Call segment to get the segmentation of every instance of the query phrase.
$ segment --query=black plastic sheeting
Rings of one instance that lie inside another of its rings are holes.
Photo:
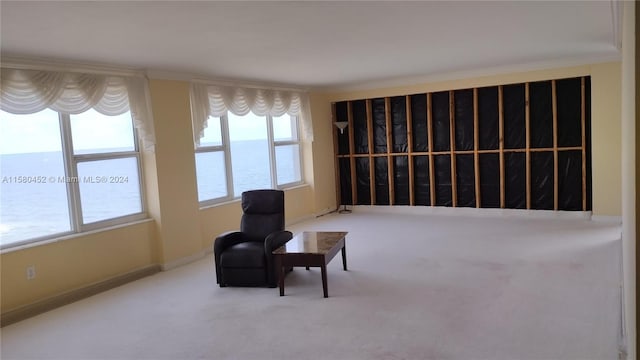
[[[445,206],[452,207],[452,193],[451,170],[451,160],[450,155],[438,155],[434,156],[435,198],[436,206]]]
[[[552,85],[551,81],[543,81],[539,82],[533,82],[529,84],[530,114],[530,148],[549,148],[553,147],[553,119],[552,96]]]
[[[582,161],[582,156],[581,151],[563,151],[558,153],[558,204],[559,210],[582,210],[582,181],[581,177]]]
[[[393,156],[394,168],[394,205],[409,205],[410,203],[409,179],[408,172],[408,156]]]
[[[387,157],[376,157],[374,162],[375,166],[375,183],[376,205],[390,205],[389,192],[388,165],[388,161]]]
[[[479,144],[479,149],[484,150],[497,150],[499,147],[499,108],[498,87],[492,87],[478,88],[478,122]]]
[[[586,210],[592,210],[592,181],[591,183],[592,175],[592,169],[591,140],[591,105],[591,96],[590,77],[585,77],[585,122],[586,152],[586,174],[587,178],[586,187],[587,205]]]
[[[371,99],[372,107],[372,112],[374,143],[374,153],[387,153],[387,144],[386,125],[385,106],[385,102],[384,98]]]
[[[581,146],[582,141],[581,130],[581,78],[574,78],[570,79],[556,80],[557,109],[558,143],[558,147],[568,147]]]
[[[353,205],[352,198],[351,184],[350,167],[350,162],[348,158],[339,158],[340,183],[340,191],[341,205]]]
[[[474,154],[458,154],[456,157],[456,183],[457,207],[475,207],[476,205],[474,162]]]
[[[481,208],[500,208],[500,165],[499,154],[495,153],[479,154],[480,176],[480,191]]]
[[[458,90],[454,92],[455,129],[455,150],[473,150],[474,146],[474,122],[473,89],[467,89],[465,90]]]
[[[344,129],[343,133],[336,127],[334,127],[334,131],[336,131],[338,142],[338,155],[349,155],[349,133],[350,129]],[[336,118],[336,122],[348,121],[348,113],[347,102],[340,102],[335,104]]]
[[[356,154],[366,154],[369,152],[368,143],[368,134],[366,114],[366,101],[364,100],[352,101],[352,117],[354,136],[354,150]]]
[[[422,206],[430,205],[430,190],[429,167],[429,156],[414,156],[413,160],[414,162],[414,204],[417,205],[424,205]]]
[[[371,205],[370,178],[369,158],[355,158],[356,172],[356,177],[357,181],[356,185],[357,197],[357,205]]]
[[[553,100],[552,81],[529,82],[530,145],[532,149],[550,149],[530,152],[531,209],[550,210],[554,208],[554,167],[558,167],[558,210],[583,211],[582,184],[582,150],[562,150],[563,147],[580,147],[582,143],[582,105],[585,109],[586,159],[586,210],[592,210],[592,197],[590,77],[584,77],[585,105],[581,104],[581,78],[556,80],[558,156],[558,163],[554,165],[553,140]],[[450,151],[451,143],[450,133],[454,131],[455,150],[474,150],[474,117],[473,88],[453,91],[454,129],[450,128],[450,91],[432,92],[430,105],[428,94],[409,95],[409,104],[404,96],[390,98],[391,149],[387,149],[386,107],[384,98],[371,99],[373,131],[373,144],[369,144],[365,100],[352,101],[352,109],[355,154],[367,154],[371,145],[375,154],[408,153],[408,133],[412,134],[413,152],[428,152],[430,146],[428,139],[432,135],[434,152]],[[411,158],[407,155],[392,156],[394,205],[409,205],[412,189],[416,205],[452,206],[451,154],[420,155]],[[505,208],[526,209],[526,128],[525,124],[526,104],[525,94],[526,84],[503,85],[504,155],[504,177]],[[476,195],[474,154],[455,154],[457,207],[474,207],[478,197],[482,208],[500,208],[500,155],[496,153],[480,153],[479,158],[479,183],[480,193]],[[355,158],[357,203],[364,205],[391,205],[389,195],[389,172],[388,156],[373,157],[373,163],[367,158]],[[478,132],[479,150],[499,150],[499,86],[477,88]],[[350,159],[340,158],[339,165],[342,204],[352,204]],[[338,150],[340,155],[349,154],[349,131],[342,134],[336,129],[338,136]],[[336,121],[347,121],[347,102],[336,103]],[[377,200],[372,204],[371,191],[370,166],[374,166],[374,191]],[[413,161],[413,189],[409,188],[409,161]],[[407,104],[412,117],[412,129],[407,128]],[[428,128],[427,113],[430,106],[432,113],[432,129]],[[433,189],[431,185],[429,166],[432,160],[434,170]],[[435,204],[431,204],[431,193],[435,194]]]
[[[407,123],[406,100],[405,96],[393,97],[390,99],[392,132],[392,151],[396,153],[406,153],[408,149],[407,130]]]
[[[541,210],[554,210],[554,158],[552,150],[547,152],[534,152],[530,154],[531,168],[531,208]]]
[[[424,152],[428,151],[428,132],[427,128],[428,124],[427,115],[427,94],[419,94],[410,96],[411,104],[413,143],[413,151],[418,152]]]
[[[526,209],[526,160],[525,153],[521,152],[515,152],[513,153],[504,153],[505,163],[505,207],[512,209]]]
[[[433,151],[446,151],[450,150],[450,122],[449,99],[449,92],[445,91],[443,92],[437,92],[432,94],[432,111],[433,143]]]
[[[525,84],[503,85],[504,130],[504,145],[505,149],[518,149],[525,148],[526,144],[525,109]]]

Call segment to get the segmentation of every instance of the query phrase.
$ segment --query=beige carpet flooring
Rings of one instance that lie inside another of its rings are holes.
[[[617,359],[620,336],[620,226],[575,219],[546,219],[533,217],[406,214],[389,214],[357,209],[352,214],[333,214],[288,227],[293,231],[312,230],[348,230],[347,249],[349,271],[343,271],[339,256],[328,265],[329,299],[323,298],[319,269],[296,268],[286,279],[286,296],[279,298],[277,288],[219,288],[215,283],[212,255],[182,267],[146,278],[1,329],[1,359],[11,359],[439,359]]]

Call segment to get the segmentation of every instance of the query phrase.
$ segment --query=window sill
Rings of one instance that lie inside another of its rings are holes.
[[[12,246],[9,243],[7,248],[0,249],[0,254],[3,254],[27,249],[35,247],[64,241],[99,233],[127,227],[153,221],[155,221],[151,218],[147,218],[138,220],[96,229],[83,232],[68,234],[53,238],[33,241],[25,244]]]
[[[241,197],[239,197],[229,200],[225,200],[218,203],[203,205],[205,206],[200,206],[199,210],[205,210],[221,206],[223,206],[239,202],[241,201]],[[285,192],[292,190],[300,189],[302,188],[309,187],[311,186],[307,183],[302,183],[295,185],[281,189]]]

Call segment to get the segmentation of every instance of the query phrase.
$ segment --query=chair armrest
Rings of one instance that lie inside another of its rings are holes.
[[[221,252],[225,249],[231,246],[247,241],[246,236],[242,232],[236,231],[228,231],[217,236],[214,242],[214,253]]]
[[[267,284],[271,287],[275,287],[277,282],[277,272],[280,269],[275,269],[275,263],[274,258],[273,251],[282,246],[286,244],[293,236],[291,232],[287,231],[278,231],[273,233],[272,233],[265,238],[265,252],[267,264],[267,270],[266,268],[267,276]]]
[[[218,284],[222,283],[221,282],[221,277],[220,258],[223,251],[227,248],[236,244],[242,243],[247,241],[246,236],[242,232],[234,231],[230,231],[220,234],[214,241],[214,258],[216,270],[216,279]]]
[[[290,231],[278,231],[270,234],[265,238],[265,251],[268,257],[273,254],[271,253],[278,248],[286,244],[290,240],[294,237]]]

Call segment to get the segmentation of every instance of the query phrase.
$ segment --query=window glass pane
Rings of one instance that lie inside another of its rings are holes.
[[[107,116],[99,113],[92,109],[78,115],[70,115],[74,154],[80,154],[101,153],[125,151],[135,151],[135,144],[132,119],[129,112],[116,116]]]
[[[57,113],[48,109],[38,113],[26,115],[15,115],[0,111],[0,245],[70,231],[71,228],[59,122]]]
[[[271,188],[271,179],[269,153],[269,149],[267,137],[267,127],[266,118],[257,116],[252,113],[240,117],[229,112],[228,117],[234,191],[234,196],[240,196],[243,191],[249,190]]]
[[[201,201],[219,198],[227,196],[225,163],[224,156],[224,152],[220,151],[214,152],[195,153],[197,181],[198,196],[198,200]]]
[[[275,150],[276,156],[277,180],[278,185],[292,183],[301,181],[300,154],[299,144],[289,145],[276,146]]]
[[[273,123],[274,141],[297,141],[297,117],[286,114],[279,117],[272,117]]]
[[[221,124],[219,117],[209,117],[207,122],[208,126],[204,130],[204,134],[202,138],[200,138],[200,146],[218,146],[222,145]]]
[[[142,211],[140,186],[138,176],[138,165],[136,157],[82,162],[78,163],[78,179],[83,220],[84,224],[138,213]]]

